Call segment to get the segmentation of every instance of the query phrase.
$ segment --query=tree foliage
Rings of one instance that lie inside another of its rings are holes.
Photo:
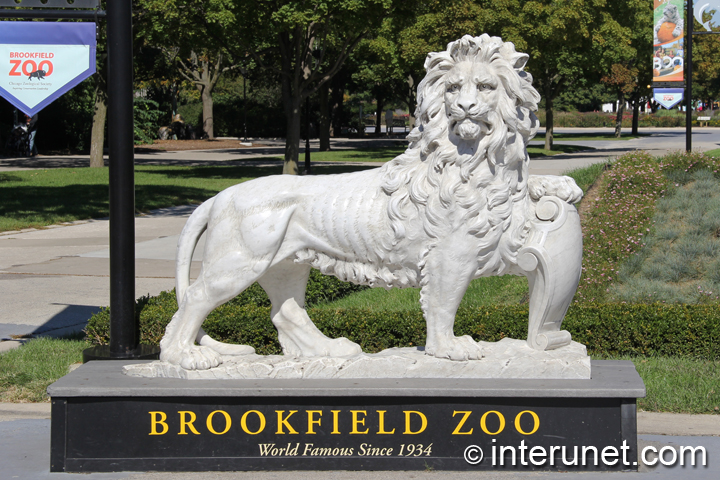
[[[249,54],[260,68],[272,71],[280,77],[286,122],[286,143],[283,173],[296,174],[299,148],[301,113],[303,102],[337,74],[350,54],[361,40],[378,26],[390,10],[392,0],[273,0],[269,1],[237,0],[233,9],[238,27],[237,33],[238,51]]]

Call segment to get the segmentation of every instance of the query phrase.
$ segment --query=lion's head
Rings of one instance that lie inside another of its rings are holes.
[[[511,132],[519,131],[526,143],[536,133],[537,122],[531,122],[532,112],[536,111],[540,96],[532,86],[532,76],[523,70],[529,55],[517,52],[513,44],[485,34],[479,37],[466,36],[448,45],[446,51],[430,53],[425,62],[427,74],[418,87],[417,128],[410,135],[411,142],[447,137],[453,143],[470,143],[459,147],[467,148],[487,136],[497,132],[494,127],[505,124]]]
[[[529,56],[515,51],[514,45],[483,33],[480,37],[465,36],[459,40],[449,43],[446,50],[429,54],[425,63],[427,74],[418,87],[417,125],[408,137],[410,144],[408,150],[385,166],[384,192],[392,197],[387,208],[394,234],[393,244],[402,239],[406,232],[404,223],[412,217],[421,216],[426,234],[437,239],[459,213],[471,234],[482,237],[497,249],[488,249],[488,268],[495,270],[504,268],[491,260],[490,256],[512,257],[521,244],[524,229],[525,205],[520,205],[527,196],[527,143],[535,134],[539,125],[535,114],[540,97],[532,85],[532,76],[523,70]],[[499,239],[509,228],[512,232],[502,244]]]

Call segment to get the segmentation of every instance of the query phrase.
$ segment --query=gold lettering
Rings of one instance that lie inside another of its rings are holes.
[[[317,413],[321,417],[322,417],[322,410],[307,410],[308,422],[308,427],[307,434],[314,434],[316,433],[313,426],[316,425],[321,426],[321,418],[319,418],[316,421],[313,417],[313,414]]]
[[[427,425],[427,420],[426,416],[422,413],[418,411],[404,411],[405,415],[405,430],[402,434],[417,434],[421,433],[426,429]],[[410,423],[411,414],[415,414],[420,416],[421,420],[421,426],[419,430],[415,431],[411,431],[411,421]]]
[[[535,433],[539,429],[540,423],[538,415],[532,411],[526,410],[521,412],[516,416],[515,421],[515,427],[518,432],[524,435],[530,435]],[[528,432],[523,431],[521,427],[520,422],[521,418],[524,413],[528,413],[531,414],[534,423],[532,431]]]
[[[228,432],[232,424],[230,415],[226,412],[221,410],[217,410],[210,413],[207,418],[206,422],[207,428],[211,433],[218,435],[222,435]],[[213,428],[212,419],[215,413],[221,413],[225,417],[225,421],[226,425],[224,430],[222,432],[218,432]]]
[[[368,434],[369,428],[362,432],[357,430],[358,425],[365,425],[365,418],[359,419],[357,414],[362,413],[363,415],[367,415],[366,410],[351,410],[352,416],[352,430],[349,434]]]
[[[379,428],[377,434],[392,434],[396,431],[394,427],[392,431],[385,431],[384,420],[384,414],[387,412],[383,410],[384,411],[377,411],[379,418]]]
[[[285,434],[283,429],[283,425],[287,427],[289,431],[288,433],[293,434],[298,434],[289,423],[289,418],[295,413],[297,413],[297,410],[291,410],[287,416],[283,418],[284,409],[279,411],[276,411],[277,415],[277,429],[276,434]]]
[[[504,430],[505,425],[505,421],[504,417],[500,412],[496,411],[488,411],[481,417],[480,424],[482,431],[490,435],[494,435],[498,434]],[[491,413],[497,414],[500,424],[498,430],[495,432],[491,432],[487,429],[486,422],[487,416]]]
[[[151,416],[151,431],[148,435],[163,435],[167,433],[169,429],[169,427],[165,421],[167,419],[167,415],[161,411],[150,411],[149,413]],[[158,433],[157,428],[158,424],[162,426],[162,431]],[[157,417],[160,416],[160,419]]]
[[[264,429],[266,425],[266,420],[263,414],[256,410],[250,410],[245,413],[241,418],[241,427],[247,434],[254,435],[261,433]],[[258,430],[253,432],[248,429],[247,424],[247,416],[251,413],[255,413],[258,417],[260,421],[260,426]]]
[[[456,428],[451,435],[468,435],[473,433],[474,428],[472,428],[466,432],[462,432],[460,431],[462,427],[470,415],[471,415],[472,411],[453,411],[453,418],[457,413],[464,414],[462,418]]]
[[[333,429],[331,433],[332,434],[340,434],[339,427],[339,416],[340,410],[331,410],[331,411],[333,415]]]
[[[185,431],[186,425],[195,435],[201,435],[196,429],[193,424],[196,419],[196,414],[191,411],[179,411],[178,413],[180,416],[180,431],[177,435],[185,435],[189,434]],[[190,416],[190,420],[186,420],[186,415]]]

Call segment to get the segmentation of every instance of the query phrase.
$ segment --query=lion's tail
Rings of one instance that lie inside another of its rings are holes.
[[[193,253],[201,236],[207,227],[211,209],[215,200],[215,196],[202,204],[191,214],[179,237],[176,255],[176,297],[179,306],[185,292],[190,284],[190,272]]]

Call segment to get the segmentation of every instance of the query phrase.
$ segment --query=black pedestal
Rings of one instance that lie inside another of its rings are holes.
[[[90,362],[49,387],[52,403],[51,471],[83,472],[137,470],[181,471],[224,470],[426,470],[472,470],[477,469],[590,471],[607,470],[637,470],[636,399],[645,395],[644,386],[631,361],[593,361],[593,380],[350,379],[346,380],[192,380],[132,378],[122,375],[120,362]]]

